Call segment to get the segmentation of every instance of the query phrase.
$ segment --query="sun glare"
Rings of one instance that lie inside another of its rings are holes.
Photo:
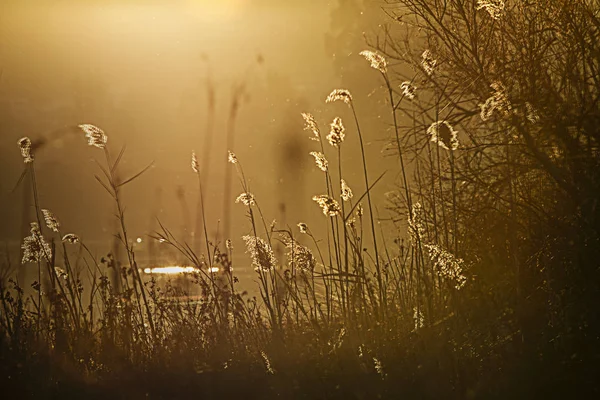
[[[190,266],[186,267],[178,266],[167,266],[163,267],[144,268],[144,273],[149,274],[165,274],[170,275],[186,273],[193,273],[196,269]]]
[[[142,271],[146,274],[155,274],[170,275],[187,274],[199,271],[197,269],[191,266],[184,267],[182,266],[165,266],[163,267],[156,267],[146,268]],[[219,272],[219,268],[214,266],[208,268],[207,272],[211,273],[215,273]]]

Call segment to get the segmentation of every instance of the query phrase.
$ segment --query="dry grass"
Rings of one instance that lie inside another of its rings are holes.
[[[230,239],[209,238],[204,216],[206,179],[194,152],[191,171],[199,176],[197,231],[202,226],[204,242],[189,244],[163,226],[153,238],[176,249],[194,270],[187,276],[197,297],[173,283],[162,284],[142,274],[128,233],[121,190],[144,172],[122,180],[118,172],[123,150],[115,157],[109,152],[109,136],[93,125],[80,125],[88,140],[104,157],[97,180],[114,200],[119,227],[118,238],[127,256],[127,264],[110,279],[106,268],[74,233],[61,232],[59,219],[38,203],[34,151],[28,138],[18,141],[36,206],[36,220],[24,245],[24,261],[38,266],[38,276],[30,296],[7,273],[0,277],[0,373],[4,390],[20,397],[234,398],[487,398],[537,398],[570,395],[574,385],[592,393],[599,345],[591,336],[599,323],[593,300],[598,298],[596,258],[599,226],[585,194],[597,188],[597,173],[588,180],[567,177],[563,172],[581,165],[597,165],[597,129],[588,124],[587,151],[553,164],[529,141],[545,132],[527,128],[524,119],[539,125],[544,117],[527,101],[520,108],[509,89],[496,83],[484,104],[473,95],[468,102],[455,100],[449,111],[447,101],[468,95],[452,87],[459,65],[451,48],[407,52],[417,71],[413,77],[392,76],[392,63],[384,57],[398,48],[362,53],[381,76],[394,130],[390,143],[398,160],[399,190],[382,199],[374,199],[370,190],[383,179],[371,176],[364,150],[364,136],[351,92],[336,88],[325,101],[355,124],[349,129],[336,117],[326,138],[312,114],[302,114],[316,144],[312,154],[323,177],[323,194],[312,198],[322,208],[328,229],[319,233],[300,221],[298,230],[267,223],[270,211],[261,209],[261,196],[252,194],[241,159],[229,151],[227,185],[237,175],[241,193],[231,206],[246,208],[250,235],[243,236],[258,285],[256,298],[239,291]],[[344,144],[350,140],[360,143],[363,186],[350,188],[345,178]],[[386,204],[394,234],[383,234],[376,206]],[[86,268],[83,274],[74,270],[67,246],[78,246]],[[484,9],[497,22],[510,11],[492,12],[493,1],[470,10]],[[238,92],[232,102],[229,142],[233,144]],[[598,108],[578,117],[583,121],[596,121]],[[437,1],[404,1],[409,10],[423,4]],[[564,188],[576,187],[579,195],[564,196]],[[273,248],[281,243],[286,253],[278,257]],[[550,206],[543,199],[549,195],[560,199]],[[436,22],[414,20],[431,30]],[[403,126],[399,114],[410,117],[410,126]],[[570,141],[559,154],[572,151]],[[464,18],[460,12],[441,17]],[[511,138],[505,133],[526,129]],[[419,90],[412,83],[422,78]]]

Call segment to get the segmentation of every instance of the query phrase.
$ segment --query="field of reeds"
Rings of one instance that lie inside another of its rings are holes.
[[[146,170],[124,179],[119,169],[124,152],[111,148],[110,133],[88,123],[72,126],[97,152],[98,183],[113,200],[118,229],[117,237],[127,261],[121,266],[96,257],[76,232],[62,232],[59,217],[39,203],[34,142],[26,137],[17,142],[25,164],[21,184],[29,186],[35,208],[29,236],[23,238],[20,264],[37,266],[37,278],[28,289],[13,274],[22,266],[7,258],[0,281],[0,391],[12,398],[190,398],[417,399],[596,398],[600,357],[599,292],[600,224],[597,208],[600,185],[598,47],[600,32],[599,8],[587,2],[558,1],[549,6],[472,1],[405,0],[396,18],[412,40],[400,41],[397,31],[385,31],[382,39],[360,54],[382,85],[373,94],[385,98],[391,135],[387,147],[398,167],[378,176],[369,168],[379,161],[364,154],[369,132],[362,126],[360,103],[348,89],[334,89],[323,102],[340,116],[330,121],[319,121],[307,111],[302,113],[313,158],[323,183],[322,192],[304,200],[321,213],[327,229],[315,228],[300,220],[293,226],[279,226],[251,188],[243,159],[229,151],[227,184],[231,207],[245,207],[248,234],[243,237],[246,249],[234,248],[226,227],[221,237],[211,237],[205,213],[207,187],[203,178],[204,158],[192,152],[190,173],[198,176],[198,240],[192,244],[161,224],[151,239],[178,252],[191,268],[184,273],[193,290],[144,272],[127,227],[127,215],[122,192]],[[256,296],[240,289],[237,270],[253,269]],[[351,141],[362,151],[359,160],[345,157],[344,146]],[[350,165],[359,167],[360,179],[350,186],[345,174]],[[395,187],[382,199],[372,194],[377,184]],[[246,264],[234,266],[235,253],[245,253]],[[280,256],[273,249],[278,246],[286,249]]]

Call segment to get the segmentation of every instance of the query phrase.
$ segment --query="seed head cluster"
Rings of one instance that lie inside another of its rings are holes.
[[[495,107],[494,97],[490,97],[484,102],[486,103],[481,103],[479,104],[480,110],[480,116],[482,120],[482,121],[486,121],[490,119],[493,114]]]
[[[353,196],[353,192],[344,179],[341,179],[341,198],[345,201],[349,201]]]
[[[425,319],[422,310],[421,310],[414,306],[413,311],[413,317],[415,329],[415,331],[419,329],[424,327],[425,323]]]
[[[383,74],[387,74],[387,62],[385,58],[379,53],[368,50],[361,51],[359,54],[363,56],[368,61],[371,63],[371,67],[378,70]]]
[[[508,115],[512,109],[512,105],[509,100],[507,95],[505,86],[501,82],[495,81],[490,86],[493,90],[492,96],[489,97],[483,104],[479,104],[480,110],[480,116],[483,122],[489,120],[495,112],[499,112],[503,116]]]
[[[308,227],[306,223],[301,222],[297,224],[297,225],[301,233],[306,234],[308,233]]]
[[[273,375],[274,373],[275,375],[275,370],[272,368],[270,360],[267,355],[264,351],[261,351],[261,356],[263,359],[267,372]]]
[[[323,153],[314,151],[309,153],[315,158],[315,162],[317,166],[321,171],[326,172],[328,169],[328,162]]]
[[[78,127],[86,134],[85,136],[88,140],[88,145],[103,149],[104,149],[107,143],[108,138],[104,131],[96,126],[91,124],[82,124]]]
[[[504,15],[505,5],[504,0],[478,0],[476,9],[478,10],[485,9],[488,13],[493,19],[498,20]]]
[[[312,251],[308,248],[300,244],[296,241],[287,237],[283,240],[286,246],[286,255],[291,270],[293,266],[297,270],[310,273],[314,272],[317,262]]]
[[[199,163],[197,159],[196,153],[193,151],[192,150],[191,162],[191,166],[193,171],[197,174],[198,174],[200,170]]]
[[[349,91],[345,89],[334,89],[328,96],[325,103],[329,103],[337,101],[342,101],[345,103],[350,105],[352,101],[352,97]]]
[[[386,372],[385,374],[382,363],[378,358],[374,357],[373,356],[374,366],[376,371],[381,377],[383,380],[386,376]]]
[[[428,249],[429,256],[439,274],[444,278],[454,282],[454,285],[457,290],[463,288],[467,280],[463,273],[464,260],[455,256],[439,246],[434,244],[427,244],[423,246]]]
[[[434,123],[427,129],[427,133],[431,138],[431,142],[437,143],[441,147],[447,150],[455,150],[458,148],[459,144],[457,136],[457,131],[446,121],[439,121]]]
[[[247,252],[250,254],[255,271],[270,272],[277,266],[277,260],[270,244],[261,238],[254,236],[246,235],[241,238],[246,242]]]
[[[80,242],[80,239],[76,234],[71,233],[64,235],[62,238],[62,242],[66,243],[75,244]]]
[[[58,278],[66,280],[68,277],[68,273],[67,275],[66,271],[59,267],[54,267],[55,273]]]
[[[412,205],[411,211],[412,211],[408,218],[408,231],[411,241],[413,245],[417,245],[422,239],[425,233],[422,214],[422,206],[418,201]]]
[[[332,217],[339,215],[341,212],[340,206],[337,201],[333,199],[326,195],[320,195],[316,196],[313,196],[312,200],[316,202],[322,209],[324,215]]]
[[[346,226],[353,230],[356,228],[356,217],[352,216],[354,217],[349,218],[346,223]]]
[[[33,155],[31,152],[32,148],[32,144],[31,140],[27,137],[22,137],[24,138],[19,139],[18,144],[25,164],[26,163],[32,163],[34,159],[33,160]]]
[[[404,96],[409,99],[412,100],[415,98],[416,94],[417,87],[412,84],[408,81],[406,81],[401,83],[400,88],[401,89]]]
[[[237,156],[231,151],[228,151],[228,162],[233,164],[237,164],[238,162]]]
[[[356,212],[357,217],[361,218],[364,214],[364,209],[362,205],[362,204],[359,203],[357,207]]]
[[[240,202],[247,206],[250,206],[255,205],[254,195],[248,192],[243,192],[245,193],[242,193],[237,197],[235,201],[236,203],[240,203]]]
[[[330,125],[331,127],[329,135],[328,134],[327,139],[332,146],[337,147],[344,141],[345,135],[344,130],[345,132],[345,128],[340,117],[336,117]]]
[[[427,49],[422,53],[421,58],[421,65],[426,74],[430,76],[432,75],[434,71],[437,64],[437,60],[433,58],[433,56],[430,50]]]
[[[59,222],[55,216],[51,211],[46,209],[41,209],[45,222],[46,226],[51,230],[55,232],[59,232],[60,224]]]
[[[24,238],[23,243],[21,247],[23,251],[22,264],[31,263],[36,263],[44,259],[49,263],[52,257],[52,252],[51,248],[42,235],[38,223],[32,222],[30,225],[30,235]]]
[[[303,113],[301,114],[305,122],[305,130],[310,130],[313,134],[313,136],[309,138],[312,140],[319,141],[320,139],[320,131],[318,127],[318,125],[312,114],[308,113]]]

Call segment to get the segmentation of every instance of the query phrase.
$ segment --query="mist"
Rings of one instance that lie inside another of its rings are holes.
[[[68,127],[89,122],[105,129],[113,154],[126,147],[121,166],[124,180],[151,164],[151,168],[124,189],[127,223],[136,238],[152,234],[158,220],[188,241],[192,235],[198,194],[196,180],[189,166],[192,150],[204,160],[211,89],[214,93],[214,132],[208,162],[210,170],[206,183],[206,207],[212,235],[223,225],[226,150],[233,150],[249,167],[252,190],[266,208],[275,211],[266,218],[294,225],[320,212],[309,199],[319,191],[316,169],[310,159],[307,136],[300,113],[310,111],[326,120],[334,115],[323,108],[325,95],[343,80],[335,63],[358,56],[337,43],[352,42],[358,50],[364,41],[361,33],[339,30],[340,10],[347,20],[365,18],[364,24],[377,28],[372,16],[369,23],[360,8],[341,8],[335,1],[281,2],[232,0],[228,1],[126,2],[28,2],[4,2],[0,14],[0,131],[0,207],[2,214],[0,237],[6,242],[19,243],[23,211],[21,186],[16,187],[24,167],[15,142],[24,135],[45,143],[36,153],[40,204],[59,215],[64,229],[78,232],[89,240],[102,241],[111,239],[115,221],[110,198],[95,179],[102,156],[86,145],[83,136]],[[235,122],[235,149],[226,149],[225,141],[232,101],[238,96],[239,108]],[[233,237],[238,237],[248,229],[243,209],[231,205]],[[382,123],[370,140],[369,150],[379,158],[386,127]],[[241,189],[233,184],[231,203]]]

